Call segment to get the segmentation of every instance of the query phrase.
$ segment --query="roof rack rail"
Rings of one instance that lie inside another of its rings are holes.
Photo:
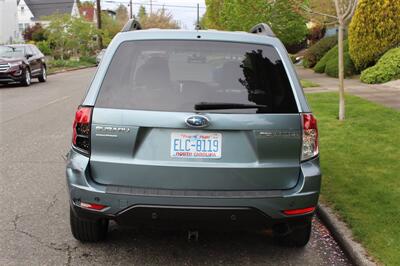
[[[251,28],[249,32],[252,33],[256,34],[260,34],[272,37],[274,37],[276,36],[269,25],[265,23],[260,23]]]
[[[130,31],[141,30],[142,28],[140,24],[137,20],[133,19],[129,19],[127,23],[124,26],[121,31],[122,32],[126,32]]]

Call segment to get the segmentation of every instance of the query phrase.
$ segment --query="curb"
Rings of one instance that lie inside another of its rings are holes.
[[[373,266],[377,265],[367,254],[364,248],[358,243],[353,240],[352,232],[351,231],[344,222],[340,221],[336,216],[331,208],[323,204],[319,203],[317,210],[317,214],[322,221],[329,230],[333,237],[348,256],[351,261],[354,265],[361,266],[365,265],[369,266]]]
[[[46,74],[49,75],[47,76],[58,74],[72,71],[85,69],[89,68],[93,68],[97,66],[86,66],[84,67],[79,67],[67,69],[61,70],[54,72]]]

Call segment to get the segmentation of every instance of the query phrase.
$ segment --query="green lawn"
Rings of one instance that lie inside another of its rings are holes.
[[[367,101],[354,96],[346,95],[346,122],[337,121],[338,105],[338,97],[336,93],[317,93],[306,95],[318,120],[320,136],[321,160],[323,175],[322,200],[332,206],[342,218],[351,228],[356,239],[364,245],[371,255],[386,265],[400,265],[400,112]]]
[[[311,81],[307,80],[301,80],[301,84],[303,88],[314,87],[319,87],[320,85]]]

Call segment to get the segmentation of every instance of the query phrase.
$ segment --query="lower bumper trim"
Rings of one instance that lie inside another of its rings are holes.
[[[261,212],[254,208],[238,207],[197,207],[175,206],[134,205],[122,211],[113,218],[118,224],[129,226],[129,225],[142,226],[167,227],[167,228],[176,227],[186,228],[221,227],[238,227],[242,229],[247,228],[264,228],[271,225],[271,219]]]

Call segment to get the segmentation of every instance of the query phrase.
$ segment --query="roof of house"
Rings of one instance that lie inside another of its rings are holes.
[[[74,0],[25,0],[26,5],[27,5],[34,16],[35,20],[39,20],[41,17],[48,16],[55,14],[71,14],[74,2]]]

